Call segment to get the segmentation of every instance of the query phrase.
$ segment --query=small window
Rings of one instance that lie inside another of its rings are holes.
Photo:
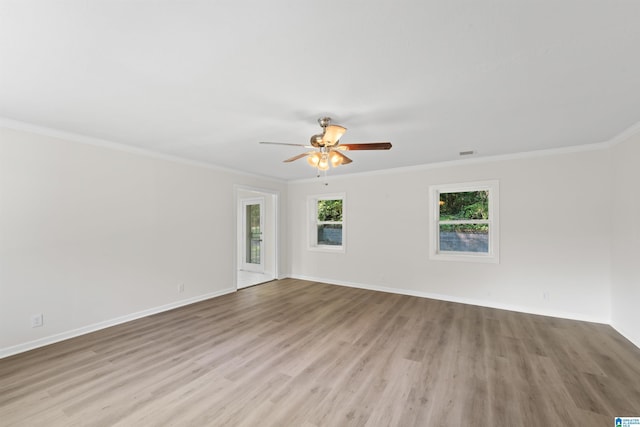
[[[344,237],[345,228],[344,215],[344,195],[324,195],[309,197],[310,225],[310,248],[315,249],[334,251],[344,251],[345,246]]]
[[[430,187],[431,227],[430,257],[433,259],[463,261],[498,262],[498,182],[494,181],[463,184],[438,185]]]

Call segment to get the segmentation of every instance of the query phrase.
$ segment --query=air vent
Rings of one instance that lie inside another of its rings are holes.
[[[460,151],[459,154],[461,156],[467,156],[475,154],[475,151],[473,150],[468,150],[464,151]]]

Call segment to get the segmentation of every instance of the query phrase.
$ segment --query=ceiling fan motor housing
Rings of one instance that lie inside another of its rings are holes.
[[[323,146],[322,141],[323,143],[323,134],[317,134],[310,137],[310,144],[314,147],[319,147]]]

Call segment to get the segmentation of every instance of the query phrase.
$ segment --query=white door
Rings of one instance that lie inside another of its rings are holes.
[[[264,220],[264,198],[257,198],[255,199],[248,199],[242,200],[243,229],[242,240],[243,244],[242,253],[242,270],[262,273],[264,272],[264,244],[263,240]]]

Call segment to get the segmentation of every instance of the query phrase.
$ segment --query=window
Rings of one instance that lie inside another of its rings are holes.
[[[344,251],[345,245],[344,233],[345,233],[344,211],[345,199],[343,194],[333,195],[314,196],[309,198],[310,224],[309,236],[310,248],[315,249],[333,251]]]
[[[473,183],[430,186],[430,220],[431,226],[430,259],[441,260],[491,262],[498,263],[498,181],[487,181]]]

